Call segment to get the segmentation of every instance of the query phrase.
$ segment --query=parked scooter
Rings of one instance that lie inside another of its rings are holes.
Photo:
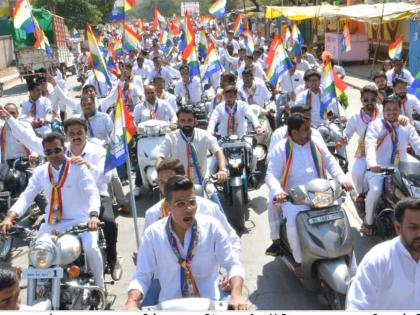
[[[81,224],[68,229],[60,233],[51,235],[51,237],[42,237],[32,242],[30,246],[28,255],[29,263],[28,267],[23,273],[23,277],[28,280],[27,287],[27,305],[33,305],[42,300],[49,300],[53,310],[99,310],[110,309],[115,300],[115,296],[108,295],[107,291],[95,286],[92,274],[88,270],[86,259],[81,242],[78,235],[89,230],[87,224]],[[99,229],[98,244],[104,258],[106,251],[106,245],[102,230]],[[12,230],[20,227],[14,227]],[[106,264],[106,258],[103,263]]]
[[[296,218],[296,225],[302,252],[302,269],[303,273],[300,279],[305,289],[312,291],[319,291],[326,302],[333,309],[344,309],[346,292],[350,281],[350,271],[353,249],[349,222],[343,208],[342,191],[340,184],[336,181],[323,179],[315,179],[305,184],[289,189],[287,200],[297,205],[306,205],[310,209],[299,213]],[[296,264],[287,237],[286,222],[284,218],[281,223],[280,235],[282,258],[287,267],[293,271]]]
[[[137,145],[137,159],[140,171],[142,182],[145,187],[153,192],[153,201],[159,201],[159,189],[156,181],[157,179],[157,173],[155,165],[158,157],[159,147],[163,141],[166,134],[170,132],[170,126],[169,122],[157,120],[150,120],[138,124],[137,129],[138,140]]]

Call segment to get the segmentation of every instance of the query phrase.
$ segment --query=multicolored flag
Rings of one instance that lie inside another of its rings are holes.
[[[34,48],[44,50],[49,57],[54,58],[54,54],[49,43],[49,41],[47,37],[42,29],[39,25],[39,24],[37,20],[33,15],[33,20],[35,27],[34,35],[36,40],[34,44]]]
[[[267,66],[267,70],[266,75],[267,79],[272,86],[276,86],[279,79],[281,75],[291,68],[292,64],[288,56],[284,46],[282,38],[280,36],[276,35],[270,47],[268,55],[266,61]]]
[[[321,85],[323,89],[321,93],[320,116],[320,117],[324,118],[324,115],[328,107],[333,100],[337,98],[336,89],[334,82],[334,73],[330,57],[328,55],[324,61],[324,65],[321,77]]]
[[[289,26],[286,25],[284,31],[284,38],[283,36],[284,47],[285,47],[287,51],[291,51],[293,48],[293,38],[292,38]]]
[[[107,147],[107,151],[105,163],[104,174],[111,170],[119,166],[124,164],[129,156],[128,144],[134,137],[136,133],[136,126],[131,117],[129,112],[124,103],[122,96],[122,91],[119,87],[117,105],[115,109],[114,118],[114,129],[111,135],[111,140]]]
[[[254,50],[255,46],[255,43],[254,38],[251,31],[248,29],[244,31],[243,34],[245,38],[245,45],[247,54],[252,54]]]
[[[118,39],[114,39],[114,51],[117,58],[119,58],[123,57],[124,52],[123,48],[122,41]]]
[[[304,40],[303,37],[300,32],[296,22],[293,22],[292,26],[291,37],[292,41],[291,44],[292,46],[291,51],[296,55],[300,55],[302,54],[301,50],[301,46],[304,44]]]
[[[213,74],[224,71],[223,70],[223,68],[219,59],[219,57],[217,51],[215,47],[212,43],[210,43],[207,57],[204,63],[204,70],[203,72],[204,74],[202,79],[210,78]]]
[[[343,35],[341,43],[341,51],[342,53],[349,52],[351,49],[351,37],[349,27],[349,22],[347,21],[346,20],[343,31]]]
[[[95,76],[98,80],[106,82],[108,86],[112,87],[111,79],[109,75],[107,67],[100,49],[99,48],[98,44],[91,27],[88,23],[87,25],[87,29],[86,33],[92,60]]]
[[[217,18],[221,18],[225,15],[226,7],[226,0],[217,0],[210,6],[209,11],[210,14]]]
[[[159,11],[157,3],[155,6],[154,15],[154,19],[153,28],[154,30],[158,30],[162,28],[164,27],[162,26],[166,24],[165,19],[161,13]]]
[[[338,75],[334,70],[333,72],[335,89],[337,97],[339,97],[344,93],[348,86]]]
[[[182,59],[187,61],[189,66],[190,72],[190,77],[200,75],[199,63],[198,59],[196,46],[195,39],[195,31],[193,27],[189,16],[185,16],[185,22],[184,29],[186,48],[182,54]]]
[[[126,12],[132,10],[136,5],[136,0],[125,0],[124,3],[124,11]]]
[[[123,20],[125,19],[124,0],[116,0],[115,2],[112,10],[109,17],[111,21],[118,21]]]
[[[114,45],[111,41],[108,45],[107,65],[107,66],[110,72],[116,70],[116,64],[115,64],[117,57],[115,53],[114,46]]]
[[[404,39],[403,35],[401,35],[396,41],[389,46],[389,56],[391,59],[392,60],[401,60],[402,58],[403,43]]]
[[[207,33],[203,30],[201,30],[200,34],[200,38],[198,48],[198,52],[201,59],[202,60],[206,59],[208,54],[208,44],[206,34]]]
[[[128,52],[132,51],[137,49],[140,41],[141,40],[141,36],[136,33],[131,27],[126,24],[124,24],[124,35],[123,40],[124,38],[124,44],[123,46],[125,51]]]
[[[161,32],[159,39],[161,45],[161,49],[163,53],[165,56],[169,56],[174,46],[169,33],[168,30],[164,29],[162,29]]]
[[[28,1],[26,0],[18,0],[13,10],[12,17],[13,15],[13,24],[15,29],[19,29],[23,30],[28,34],[33,33],[35,30],[35,26],[32,15],[32,9]]]
[[[241,14],[238,14],[237,18],[234,24],[233,31],[235,37],[239,37],[243,32],[244,30],[242,20]]]

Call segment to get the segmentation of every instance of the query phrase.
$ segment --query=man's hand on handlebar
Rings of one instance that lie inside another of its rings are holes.
[[[216,174],[217,178],[217,182],[221,184],[222,184],[227,181],[228,177],[227,171],[225,170],[219,170]]]
[[[345,181],[341,183],[342,186],[345,191],[350,191],[354,190],[354,188],[351,182],[347,181]]]
[[[98,217],[94,216],[90,218],[87,223],[89,230],[95,231],[100,227],[102,223],[99,219]]]
[[[380,166],[371,166],[369,170],[374,173],[381,173],[381,171],[382,171]]]
[[[12,228],[16,221],[16,216],[12,215],[7,215],[4,219],[0,224],[0,233],[4,234],[9,232]]]
[[[277,194],[274,198],[274,204],[281,204],[285,202],[286,202],[287,197],[288,197],[287,193],[283,192],[281,192]]]

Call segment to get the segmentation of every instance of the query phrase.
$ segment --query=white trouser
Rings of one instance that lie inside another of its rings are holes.
[[[368,184],[369,189],[365,199],[365,208],[366,214],[365,221],[366,219],[366,224],[371,225],[374,223],[374,212],[376,208],[382,193],[385,176],[380,174],[372,173],[374,172],[366,171],[366,177]]]
[[[112,176],[110,184],[111,190],[109,190],[111,196],[114,195],[117,203],[120,205],[126,204],[127,203],[120,178],[119,177],[116,169],[112,169]],[[131,177],[131,174],[127,175]]]
[[[288,241],[294,258],[297,263],[302,263],[302,254],[299,237],[296,225],[296,218],[299,212],[310,209],[305,205],[295,205],[289,202],[282,204],[283,215],[286,219],[286,229]]]
[[[351,172],[352,178],[357,194],[361,194],[367,190],[366,176],[365,175],[367,166],[366,163],[366,158],[362,157],[355,160]]]
[[[280,237],[280,225],[281,221],[282,211],[280,207],[276,205],[275,206],[271,200],[268,204],[268,217],[270,232],[270,236],[271,240],[278,240]]]
[[[83,249],[86,255],[88,267],[94,275],[96,285],[104,289],[104,280],[103,259],[100,250],[98,246],[98,231],[89,231],[89,232],[85,232],[78,235],[82,243]],[[42,224],[39,230],[37,238],[51,237],[51,232],[54,230],[61,232],[78,224],[82,224],[86,223],[88,219],[84,218],[85,219],[71,220],[67,220],[63,221],[56,225],[52,225],[45,223]]]

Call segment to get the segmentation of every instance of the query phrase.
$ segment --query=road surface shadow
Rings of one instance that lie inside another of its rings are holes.
[[[22,83],[13,86],[4,90],[3,95],[3,97],[9,97],[26,93],[28,91],[27,88],[26,82],[22,82]]]

